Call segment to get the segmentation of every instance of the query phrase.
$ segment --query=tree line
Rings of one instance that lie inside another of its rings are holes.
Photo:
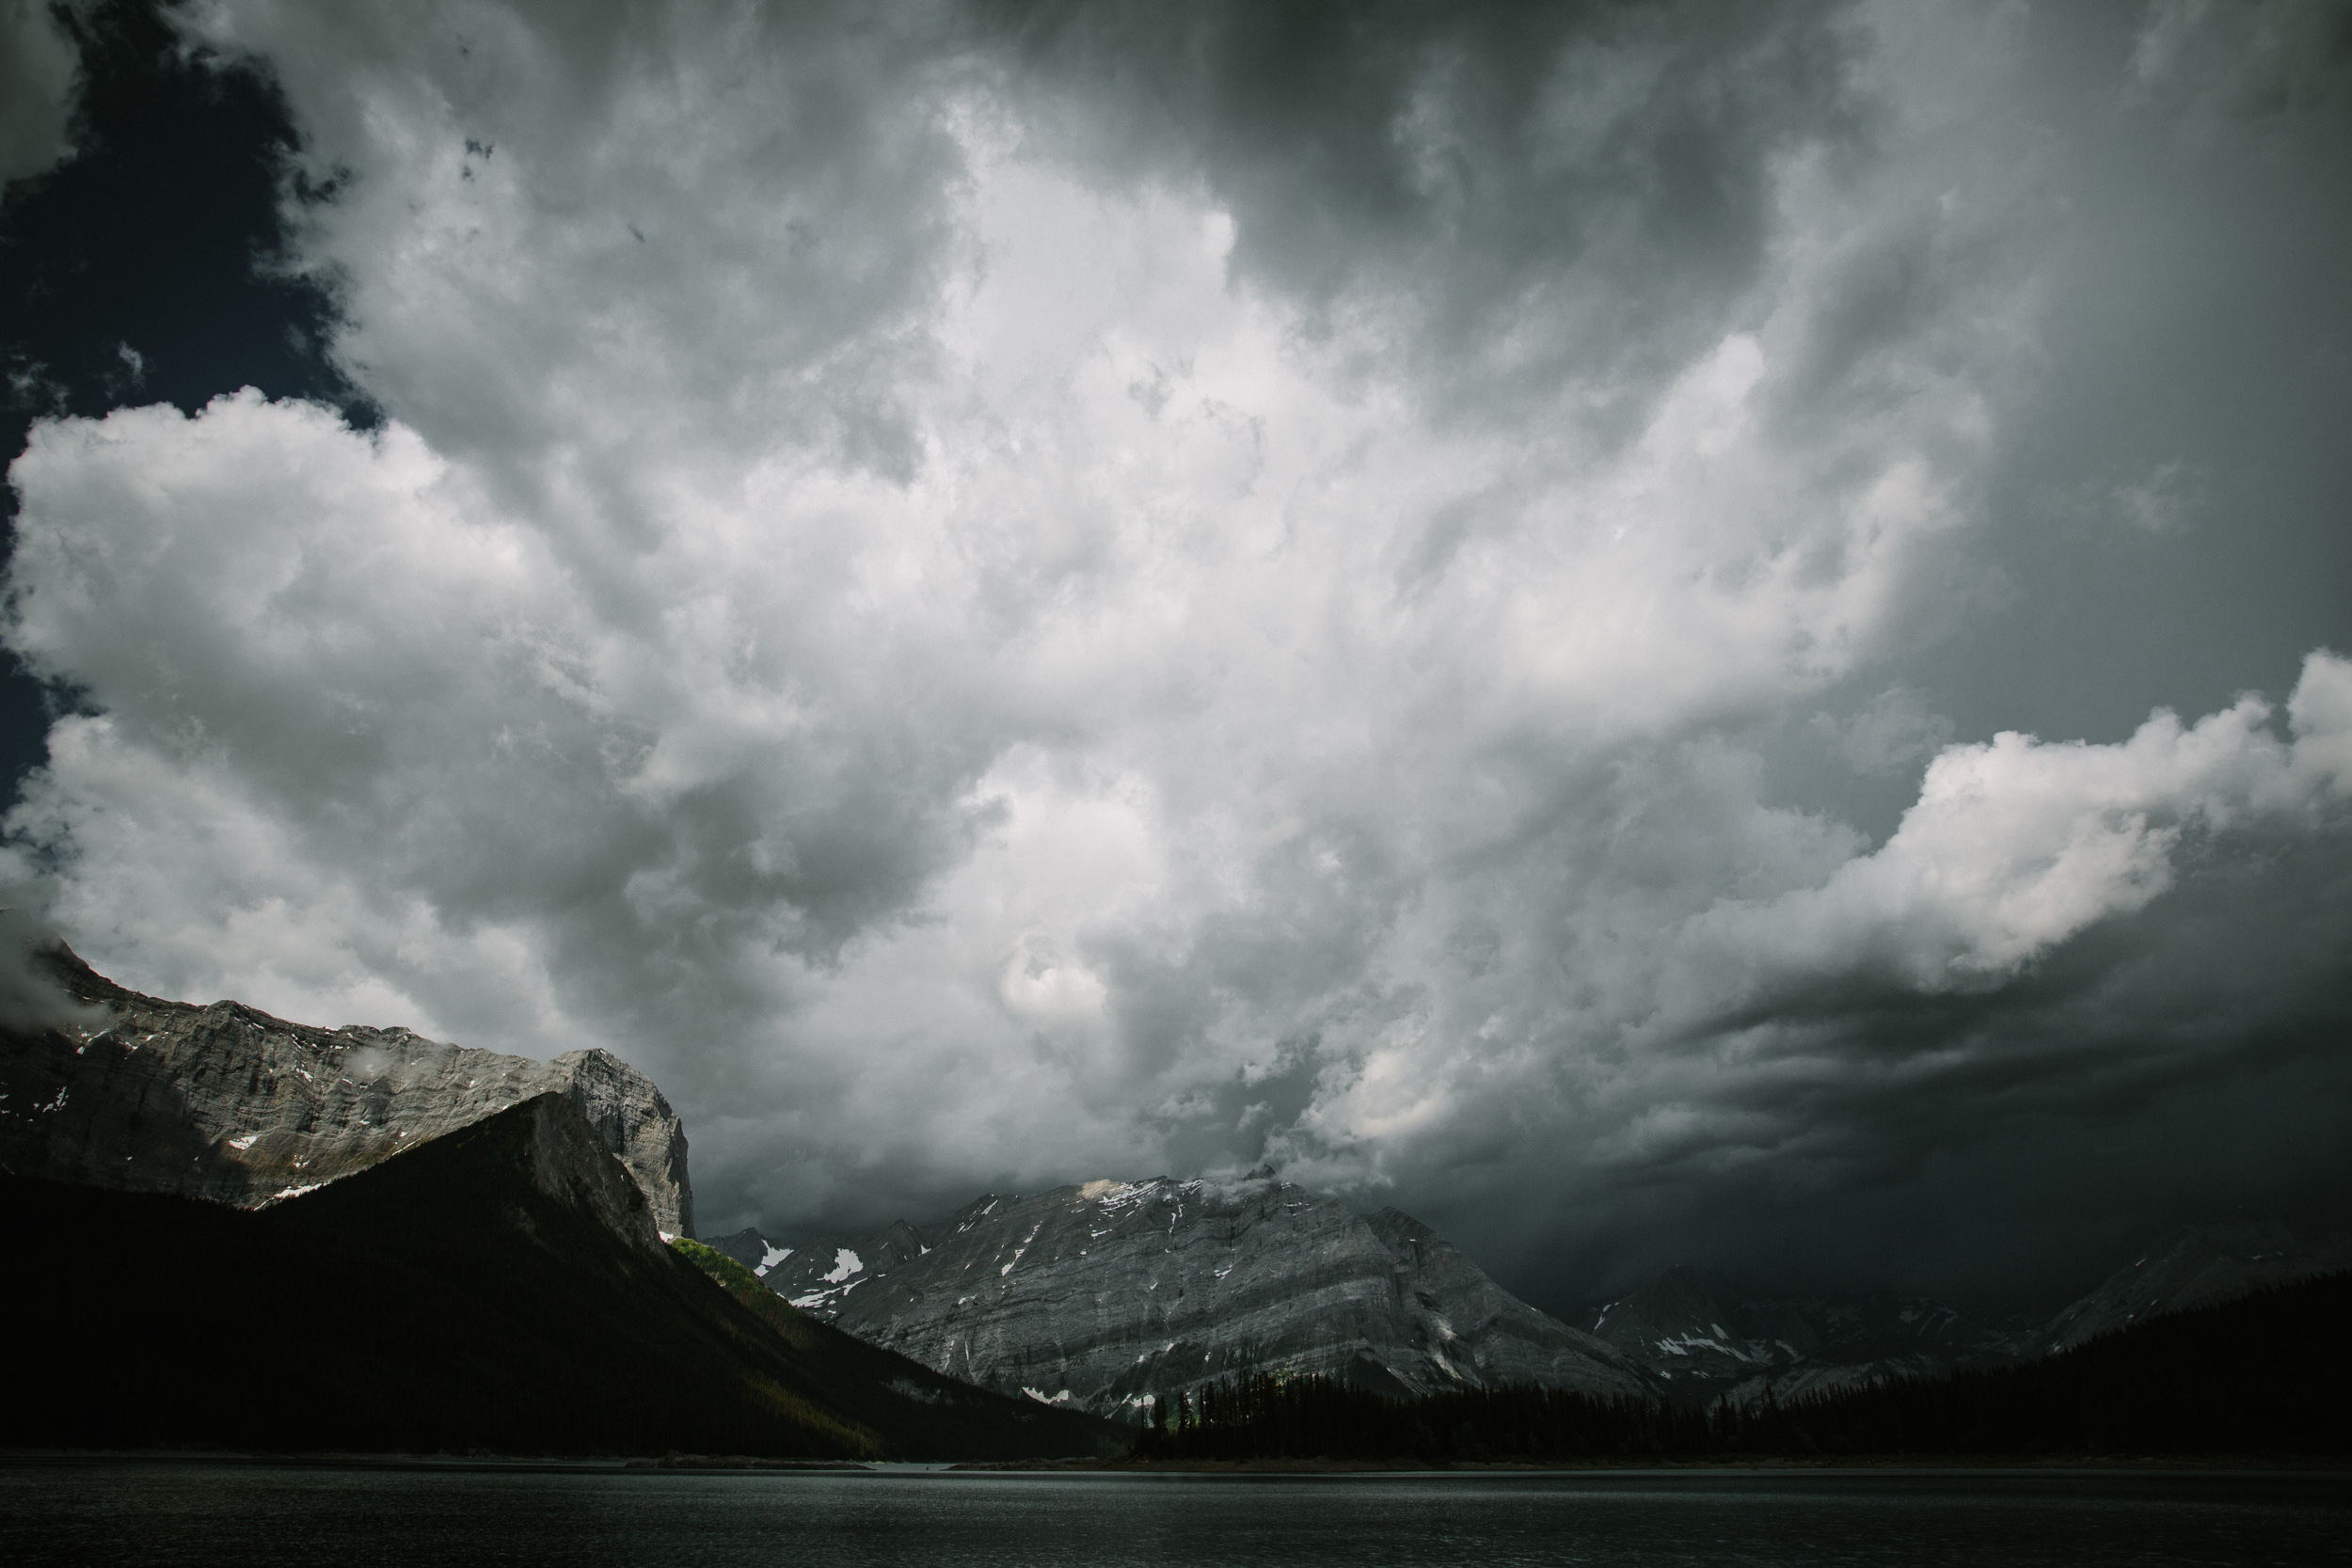
[[[1132,1452],[1140,1459],[1323,1458],[1456,1464],[1493,1461],[1596,1462],[1815,1455],[2316,1454],[2352,1452],[2352,1430],[2342,1415],[2352,1403],[2352,1275],[2340,1274],[2268,1290],[2231,1303],[2155,1318],[2033,1363],[1932,1377],[1889,1377],[1782,1400],[1768,1392],[1754,1403],[1679,1406],[1659,1398],[1598,1397],[1524,1384],[1391,1400],[1321,1375],[1245,1374],[1153,1401]]]

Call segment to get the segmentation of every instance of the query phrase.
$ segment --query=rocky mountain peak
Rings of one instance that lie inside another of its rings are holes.
[[[869,1238],[819,1238],[769,1266],[764,1280],[797,1305],[866,1339],[984,1386],[1110,1415],[1220,1377],[1254,1370],[1319,1372],[1393,1395],[1525,1381],[1610,1394],[1641,1392],[1644,1379],[1608,1345],[1559,1323],[1511,1297],[1427,1226],[1392,1210],[1365,1220],[1339,1201],[1260,1171],[1236,1180],[1098,1179],[1027,1196],[986,1194],[935,1225],[897,1224]],[[755,1230],[711,1243],[744,1262],[786,1249]]]
[[[532,1183],[542,1193],[582,1212],[628,1243],[651,1255],[661,1255],[665,1247],[651,1203],[624,1164],[612,1158],[608,1135],[581,1107],[580,1095],[550,1090],[500,1114],[531,1120],[527,1141]]]
[[[80,1011],[42,1027],[0,1028],[0,1164],[20,1175],[113,1189],[183,1194],[250,1208],[300,1195],[543,1093],[565,1094],[642,1190],[661,1230],[691,1234],[693,1214],[685,1134],[675,1113],[645,1075],[603,1050],[574,1051],[547,1063],[434,1041],[405,1027],[328,1029],[289,1022],[233,1000],[197,1006],[143,995],[116,985],[61,944],[32,954]]]
[[[692,1235],[692,1197],[688,1167],[688,1144],[681,1120],[651,1079],[605,1049],[592,1048],[559,1054],[548,1066],[567,1079],[569,1091],[592,1127],[639,1179],[654,1207],[660,1229],[671,1235]]]

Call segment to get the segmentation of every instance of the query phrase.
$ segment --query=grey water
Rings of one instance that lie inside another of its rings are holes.
[[[2352,1475],[2195,1472],[1707,1471],[1275,1476],[657,1472],[57,1462],[0,1464],[0,1564],[386,1564],[795,1565],[934,1564],[1021,1568],[1131,1564],[1185,1568],[1470,1564],[2010,1565],[2352,1563]]]

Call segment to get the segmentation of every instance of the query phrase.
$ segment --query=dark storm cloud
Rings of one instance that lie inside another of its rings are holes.
[[[1854,1283],[2054,1290],[2070,1259],[2214,1202],[2321,1215],[2347,1172],[2312,1107],[2342,1094],[2352,677],[2338,505],[2343,163],[2340,8],[1335,7],[588,8],[235,5],[180,18],[211,53],[175,68],[282,91],[283,125],[251,138],[283,199],[244,230],[337,302],[321,380],[180,384],[170,336],[76,340],[119,386],[32,433],[7,641],[44,676],[83,692],[9,820],[12,858],[57,872],[56,922],[126,982],[541,1053],[605,1043],[653,1071],[691,1121],[704,1212],[776,1229],[942,1213],[978,1190],[1258,1164],[1426,1214],[1553,1307],[1677,1259]]]
[[[1483,405],[1553,395],[1565,378],[1603,406],[1638,395],[1719,337],[1767,255],[1780,164],[1802,153],[1850,158],[1866,138],[1872,107],[1851,79],[1864,37],[1847,6],[1799,2],[1757,6],[1399,4],[1362,7],[983,5],[977,8],[1026,66],[1071,101],[1040,131],[1041,143],[1112,182],[1140,174],[1201,182],[1234,212],[1236,274],[1303,300],[1317,331],[1343,335],[1367,309],[1410,299],[1408,351],[1440,378],[1441,397]]]
[[[74,46],[46,8],[28,0],[9,0],[0,8],[0,182],[9,182],[44,172],[70,150],[68,119],[76,62]]]
[[[1922,800],[1889,845],[1811,891],[1746,910],[1721,906],[1681,927],[1706,972],[1672,1037],[1652,1046],[1657,1108],[1638,1138],[1614,1137],[1576,1203],[1543,1229],[1497,1226],[1500,1194],[1541,1189],[1541,1170],[1561,1156],[1537,1129],[1518,1130],[1454,1174],[1479,1196],[1455,1202],[1454,1228],[1514,1258],[1528,1287],[1565,1307],[1584,1289],[1625,1289],[1669,1263],[1700,1259],[1773,1289],[1872,1288],[1892,1279],[1999,1307],[2065,1297],[2115,1256],[2171,1224],[2249,1212],[2277,1214],[2319,1234],[2340,1228],[2348,1162],[2329,1111],[2351,1090],[2352,863],[2338,720],[2352,667],[2315,661],[2294,708],[2294,747],[2271,752],[2255,730],[2207,755],[2222,766],[2162,783],[2155,720],[2134,744],[2146,787],[2133,788],[2113,846],[2168,844],[2141,871],[2086,850],[2090,821],[2074,818],[2047,870],[2019,863],[1963,898],[2040,921],[2077,904],[2057,867],[2074,858],[2126,909],[2004,962],[1987,962],[2014,941],[1974,921],[1976,950],[1955,960],[1937,928],[1961,911],[1922,911],[2000,863],[2003,840],[2030,845],[2011,814],[2047,802],[2056,775],[2102,771],[2130,752],[2049,748],[2040,786],[1930,777]],[[1914,894],[1868,899],[1867,935],[1814,949],[1804,907],[1904,860],[1907,838],[1946,842]],[[2002,799],[2010,820],[1975,845],[1955,842],[1926,820],[1943,811],[1960,820]],[[1808,959],[1742,983],[1733,977],[1773,950]],[[2225,715],[2188,732],[2176,761],[2231,729]]]
[[[2247,689],[2281,689],[2309,648],[2352,646],[2352,477],[2328,433],[2352,388],[2352,206],[2341,199],[2352,131],[2345,49],[2352,6],[2281,3],[2241,7],[2056,8],[2036,19],[2029,67],[2016,77],[2014,166],[2031,175],[2046,222],[2018,280],[2037,292],[2034,374],[2016,383],[1983,472],[1986,527],[1974,549],[2001,584],[1937,640],[1897,652],[1906,676],[1967,732],[2012,726],[2045,735],[2119,736],[2155,705],[2207,712]]]
[[[2169,1227],[2249,1212],[2275,1215],[2314,1235],[2341,1229],[2347,1168],[2336,1116],[2352,1085],[2343,1042],[2352,1026],[2351,861],[2339,840],[2319,852],[2291,834],[2257,834],[2211,848],[2164,899],[2070,942],[2008,986],[1931,997],[1886,985],[1822,984],[1799,1002],[1744,1021],[1742,1082],[1711,1107],[1719,1118],[1556,1218],[1539,1248],[1495,1224],[1489,1204],[1458,1204],[1455,1228],[1510,1258],[1527,1288],[1558,1306],[1631,1287],[1666,1264],[1699,1259],[1753,1282],[1797,1290],[1879,1288],[1891,1279],[1988,1307],[2055,1306]]]

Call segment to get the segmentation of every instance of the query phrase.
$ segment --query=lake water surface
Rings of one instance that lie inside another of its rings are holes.
[[[2352,1564],[2352,1476],[2243,1473],[1827,1471],[1270,1476],[603,1472],[581,1470],[327,1468],[236,1465],[0,1462],[0,1564],[572,1563],[625,1565],[1111,1565],[1216,1568],[1219,1565],[1649,1564]]]

